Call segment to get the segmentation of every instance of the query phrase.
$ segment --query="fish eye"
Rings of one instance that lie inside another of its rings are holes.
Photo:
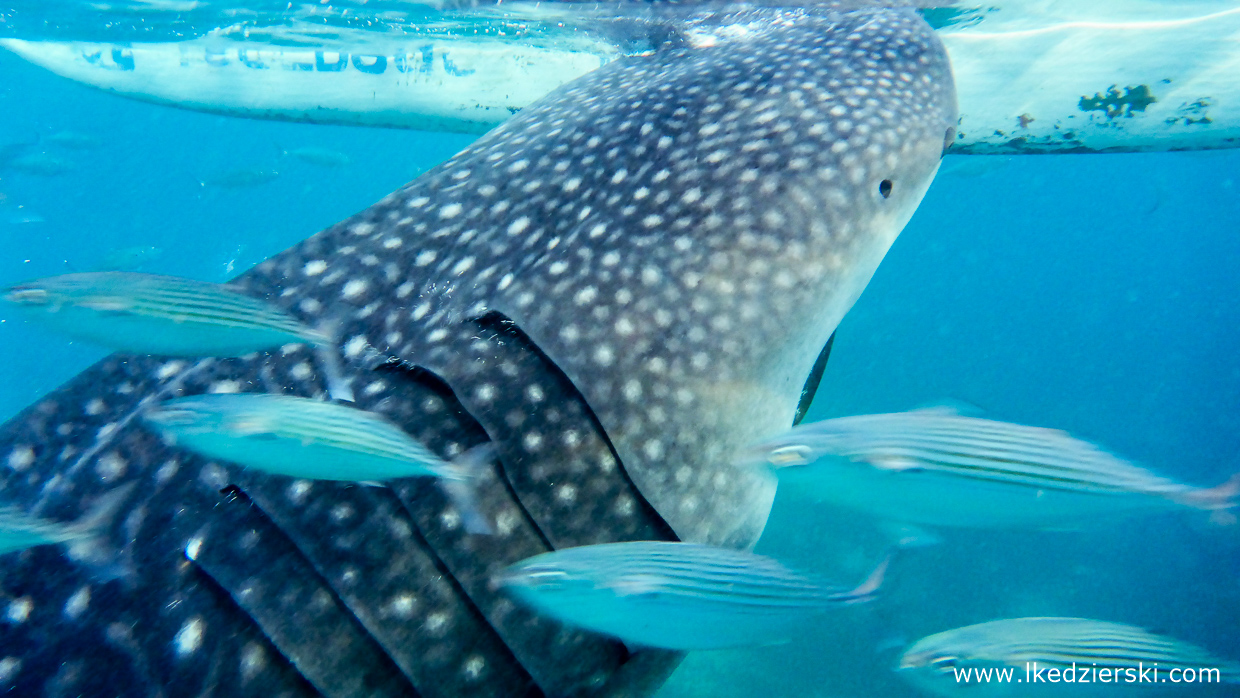
[[[930,663],[935,669],[942,670],[956,668],[959,658],[954,656],[943,656],[932,659]]]
[[[788,466],[805,465],[809,463],[811,459],[812,451],[809,446],[801,445],[795,445],[778,448],[771,451],[768,455],[767,459],[771,465],[783,467]]]
[[[889,197],[891,193],[893,185],[892,181],[888,179],[885,179],[880,182],[878,190],[881,196],[885,199]]]

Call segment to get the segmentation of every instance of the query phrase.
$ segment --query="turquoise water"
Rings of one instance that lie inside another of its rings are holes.
[[[992,417],[1066,429],[1180,480],[1213,486],[1240,468],[1240,189],[1240,151],[1207,153],[993,158],[984,164],[949,162],[860,301],[843,323],[810,419],[908,408],[952,399],[976,405]],[[220,282],[367,205],[466,145],[471,138],[455,135],[248,121],[137,103],[89,90],[0,53],[0,145],[40,140],[28,150],[73,163],[73,169],[52,177],[0,170],[0,283],[96,267],[120,250],[152,246],[162,251],[141,261],[141,269]],[[846,609],[802,642],[767,649],[694,654],[663,691],[663,696],[918,696],[888,671],[896,646],[929,633],[1003,616],[1076,615],[1137,624],[1204,645],[1221,655],[1240,658],[1240,530],[1184,515],[1148,519],[1089,533],[952,533],[943,546],[907,552],[894,567],[885,598],[871,606]],[[868,521],[844,514],[777,507],[759,550],[850,583],[860,579],[882,553],[883,540]],[[42,330],[5,309],[0,317],[1,416],[10,416],[105,354]],[[280,153],[305,146],[332,149],[351,159],[344,167],[319,167]],[[242,170],[279,172],[267,183],[231,188],[202,183]],[[87,150],[64,149],[49,137],[67,131],[90,135],[98,146]]]

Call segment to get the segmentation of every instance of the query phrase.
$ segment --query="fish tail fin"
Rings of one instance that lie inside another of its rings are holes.
[[[342,363],[337,349],[340,324],[338,320],[327,320],[320,324],[317,330],[322,339],[314,343],[315,354],[324,373],[329,395],[334,400],[345,402],[354,402],[355,397],[352,389],[351,380],[345,377]]]
[[[137,483],[129,483],[104,494],[97,498],[88,511],[74,523],[70,524],[70,536],[66,543],[70,558],[76,561],[86,562],[97,568],[104,568],[113,564],[115,556],[109,545],[101,544],[124,504],[135,487]]]
[[[863,603],[872,601],[885,580],[886,572],[895,553],[889,551],[880,562],[858,586],[851,590],[831,595],[830,600],[845,604]]]
[[[1237,516],[1229,510],[1236,508],[1238,504],[1237,498],[1240,497],[1240,473],[1237,473],[1223,483],[1215,487],[1198,489],[1189,492],[1180,497],[1179,502],[1192,507],[1211,512],[1211,522],[1223,524],[1234,524]]]
[[[457,473],[456,477],[439,479],[440,486],[458,511],[467,532],[482,535],[492,535],[495,531],[490,521],[482,511],[476,495],[476,485],[484,469],[489,468],[497,454],[493,443],[487,442],[467,450],[452,461],[453,470]]]

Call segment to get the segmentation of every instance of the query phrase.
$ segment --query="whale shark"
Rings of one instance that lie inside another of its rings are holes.
[[[494,535],[472,535],[444,493],[423,479],[398,480],[376,487],[269,475],[183,451],[142,426],[142,414],[168,399],[207,393],[270,393],[327,399],[328,382],[303,344],[230,359],[111,355],[0,427],[0,489],[6,502],[49,521],[76,521],[111,492],[132,487],[88,560],[47,545],[12,554],[0,570],[6,629],[0,640],[0,682],[20,695],[642,696],[655,690],[683,657],[680,652],[640,649],[536,615],[499,593],[495,577],[516,561],[561,548],[633,540],[666,540],[748,550],[763,531],[775,490],[769,474],[734,469],[727,456],[743,445],[785,431],[814,391],[825,345],[920,202],[955,136],[956,100],[950,64],[939,40],[920,15],[905,9],[755,9],[720,10],[719,23],[746,27],[711,44],[673,45],[616,60],[550,93],[456,155],[370,207],[258,265],[231,284],[312,326],[329,322],[356,407],[379,413],[445,459],[490,442],[496,455],[476,479],[476,501],[494,525]]]

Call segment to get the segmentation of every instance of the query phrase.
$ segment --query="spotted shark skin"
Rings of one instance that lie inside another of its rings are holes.
[[[908,11],[790,11],[749,9],[752,31],[708,46],[678,47],[613,62],[528,108],[444,164],[362,212],[259,265],[234,283],[311,324],[332,319],[341,330],[341,354],[361,408],[379,411],[446,458],[491,440],[500,456],[480,478],[477,499],[497,529],[493,537],[467,535],[453,506],[431,482],[406,479],[383,489],[267,476],[181,452],[140,427],[139,411],[165,398],[214,391],[272,392],[325,398],[325,381],[305,347],[226,360],[177,361],[117,355],[104,360],[0,428],[0,493],[42,517],[75,520],[103,493],[138,482],[100,548],[106,559],[77,561],[48,546],[10,555],[0,570],[0,686],[30,695],[237,696],[481,695],[492,696],[646,695],[657,687],[679,660],[679,654],[639,650],[538,617],[495,592],[491,575],[511,563],[552,548],[633,539],[679,539],[745,548],[762,533],[774,483],[726,466],[734,448],[788,428],[814,360],[929,186],[956,115],[950,67],[929,26]]]

